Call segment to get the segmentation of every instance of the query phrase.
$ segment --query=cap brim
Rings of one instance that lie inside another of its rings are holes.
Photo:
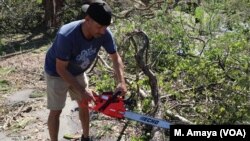
[[[89,8],[90,5],[88,4],[84,4],[82,7],[82,11],[86,13],[88,8]]]

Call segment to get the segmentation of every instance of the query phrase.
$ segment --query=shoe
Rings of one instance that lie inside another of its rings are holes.
[[[81,136],[81,141],[91,141],[90,137],[84,137],[84,135]]]

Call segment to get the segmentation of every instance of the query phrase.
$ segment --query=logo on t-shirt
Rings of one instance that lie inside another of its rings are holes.
[[[96,48],[92,48],[92,45],[90,48],[86,50],[82,50],[80,54],[78,56],[77,54],[76,60],[82,69],[86,69],[90,64],[92,62],[91,58],[92,58],[94,57],[90,57],[96,53]]]

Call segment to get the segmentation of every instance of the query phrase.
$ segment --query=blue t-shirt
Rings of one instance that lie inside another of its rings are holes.
[[[96,57],[102,45],[107,52],[107,53],[112,54],[116,52],[116,47],[111,31],[107,28],[103,36],[89,40],[86,39],[83,34],[81,28],[81,24],[85,21],[83,20],[78,20],[80,21],[75,21],[65,25],[61,27],[56,36],[55,40],[52,45],[47,52],[45,60],[45,70],[47,74],[54,76],[59,76],[59,75],[56,70],[56,58],[61,59],[59,60],[69,61],[68,69],[71,74],[75,76],[80,74],[87,70]]]

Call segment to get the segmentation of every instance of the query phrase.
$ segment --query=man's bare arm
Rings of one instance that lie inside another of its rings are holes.
[[[88,93],[85,89],[85,88],[82,87],[75,78],[67,69],[68,63],[70,62],[66,61],[63,61],[59,59],[56,59],[56,69],[58,73],[65,81],[69,83],[72,88],[76,90],[78,93],[82,94],[84,95],[82,95],[84,99],[91,100],[89,99],[93,100],[93,96],[92,96],[89,94]]]

